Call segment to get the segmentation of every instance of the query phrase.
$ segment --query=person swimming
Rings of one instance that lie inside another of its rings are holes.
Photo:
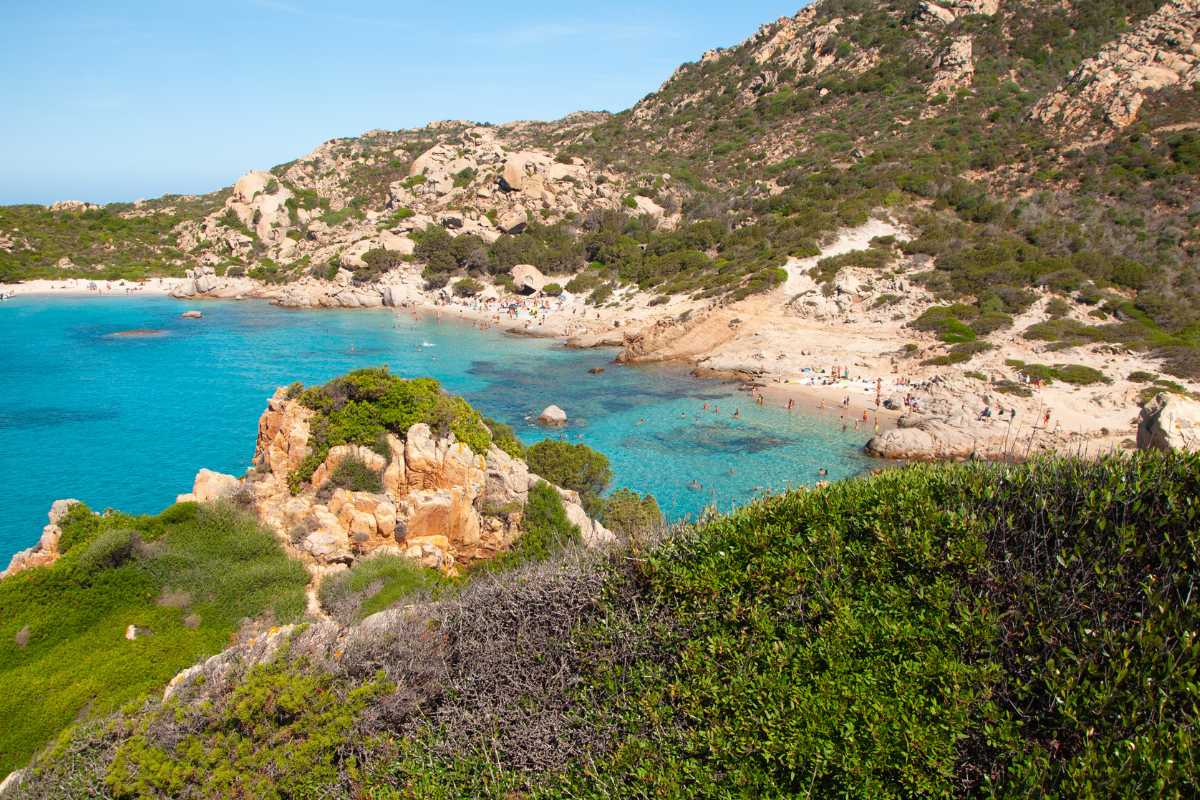
[[[687,486],[690,490],[697,491],[702,489],[702,484],[697,480],[694,479],[688,483]]]
[[[740,416],[740,409],[735,409],[735,411],[732,416],[736,419],[741,417]]]
[[[818,477],[824,478],[828,476],[828,472],[826,468],[823,467],[818,470]]]

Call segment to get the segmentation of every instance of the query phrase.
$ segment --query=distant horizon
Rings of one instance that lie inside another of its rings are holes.
[[[199,196],[229,186],[242,174],[297,159],[330,139],[356,137],[367,131],[420,128],[439,119],[463,119],[498,125],[521,120],[549,121],[586,110],[624,111],[657,88],[680,64],[698,59],[705,50],[737,44],[765,23],[797,13],[809,0],[754,0],[743,4],[615,1],[599,20],[542,0],[524,4],[517,13],[471,0],[455,8],[399,7],[376,0],[328,11],[316,0],[224,0],[215,8],[161,7],[146,0],[128,0],[104,9],[74,0],[51,14],[39,9],[11,9],[0,37],[0,101],[8,111],[8,124],[0,133],[0,205],[43,204],[70,199],[105,204],[177,194]]]

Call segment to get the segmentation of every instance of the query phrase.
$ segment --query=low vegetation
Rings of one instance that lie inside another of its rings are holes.
[[[0,711],[6,721],[0,730],[0,773],[16,769],[61,732],[76,723],[99,718],[155,693],[180,670],[226,647],[239,629],[296,621],[304,611],[303,588],[309,577],[302,566],[286,557],[270,534],[260,529],[253,517],[232,508],[180,504],[150,518],[110,512],[97,516],[83,505],[73,507],[63,524],[62,557],[53,566],[30,569],[0,582]],[[130,625],[138,630],[134,641],[125,639]]]
[[[72,796],[87,776],[112,792],[154,797],[250,793],[265,797],[336,794],[387,797],[689,797],[698,785],[714,796],[1181,796],[1200,779],[1194,736],[1200,699],[1195,678],[1197,613],[1189,588],[1198,569],[1200,464],[1196,456],[1146,454],[1091,462],[1048,460],[1021,466],[921,466],[762,499],[733,514],[675,532],[639,551],[586,556],[572,549],[493,579],[479,579],[428,607],[429,621],[397,622],[393,632],[333,657],[285,655],[201,703],[155,707],[80,732],[40,762],[30,796]]]
[[[310,420],[310,453],[288,478],[294,492],[298,491],[325,459],[333,446],[355,444],[373,448],[382,455],[389,455],[385,437],[390,433],[402,438],[413,424],[426,423],[439,435],[452,434],[477,453],[485,454],[494,437],[479,414],[464,399],[446,394],[435,380],[425,378],[406,380],[393,376],[384,367],[353,371],[322,386],[305,389],[298,385],[293,387],[293,393],[304,406],[316,412]]]

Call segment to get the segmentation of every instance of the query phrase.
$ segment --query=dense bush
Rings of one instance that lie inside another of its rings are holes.
[[[437,435],[453,434],[477,453],[485,454],[492,441],[492,435],[482,418],[464,399],[446,394],[433,379],[404,380],[389,374],[386,368],[357,370],[335,379],[324,385],[304,390],[299,396],[300,403],[317,413],[310,420],[309,454],[288,479],[293,491],[298,491],[327,456],[330,448],[344,444],[357,444],[374,448],[382,454],[388,454],[385,438],[388,433],[403,437],[415,423],[427,423]]]
[[[531,471],[550,482],[583,495],[600,495],[612,479],[612,472],[607,457],[584,444],[572,444],[559,440],[548,439],[538,442],[527,450],[526,459]]]
[[[379,493],[383,491],[382,478],[378,472],[370,468],[365,462],[358,458],[348,457],[341,461],[328,479],[328,485],[333,488],[339,488],[354,492],[360,492]]]
[[[1022,466],[922,466],[761,499],[738,512],[671,533],[664,542],[585,561],[572,552],[494,580],[480,580],[428,608],[429,619],[399,619],[389,636],[372,636],[319,670],[286,655],[207,703],[139,713],[64,749],[97,757],[47,759],[31,791],[47,797],[82,773],[153,797],[257,789],[266,769],[285,792],[398,797],[689,797],[700,787],[713,797],[1182,797],[1200,780],[1194,737],[1200,705],[1195,630],[1200,618],[1190,587],[1200,567],[1200,457],[1153,453],[1091,461],[1049,460]],[[530,500],[536,515],[557,518],[554,490],[544,486]]]
[[[655,535],[664,525],[664,518],[655,498],[649,494],[642,496],[631,490],[622,487],[603,499],[600,515],[602,523],[615,533],[623,537],[645,537]]]

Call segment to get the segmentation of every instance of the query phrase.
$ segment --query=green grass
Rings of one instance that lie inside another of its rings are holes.
[[[97,518],[80,506],[73,510],[64,530],[63,545],[69,548],[54,566],[29,570],[0,582],[0,713],[6,722],[0,730],[0,773],[19,768],[37,750],[74,722],[109,714],[122,705],[159,691],[178,671],[225,647],[243,619],[264,616],[279,623],[295,621],[304,610],[303,588],[308,578],[303,566],[286,558],[273,538],[250,517],[233,509],[182,504],[169,508],[157,517],[137,517],[115,514]],[[132,642],[123,638],[128,624],[150,631]],[[17,643],[17,633],[28,628],[28,643],[23,647]]]

